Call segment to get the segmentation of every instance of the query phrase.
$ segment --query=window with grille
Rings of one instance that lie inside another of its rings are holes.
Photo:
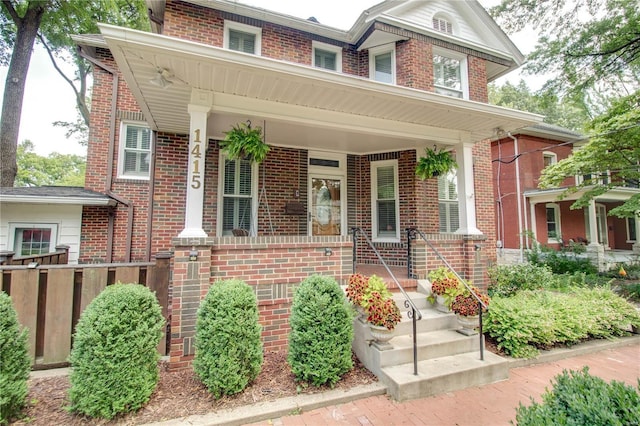
[[[550,242],[558,242],[561,237],[560,224],[560,210],[558,204],[550,203],[546,205],[546,213],[547,233],[547,237]]]
[[[55,249],[56,241],[57,225],[53,224],[21,224],[10,224],[10,227],[13,231],[13,249],[17,257],[38,255],[53,252]]]
[[[119,176],[125,178],[148,179],[150,170],[151,144],[151,131],[146,125],[139,123],[132,124],[130,123],[123,123],[121,128],[120,147]]]
[[[441,18],[434,17],[432,21],[433,24],[433,28],[438,31],[444,32],[449,34],[453,34],[453,27],[451,22],[445,19]]]
[[[459,209],[457,187],[457,175],[455,171],[453,171],[445,175],[438,176],[439,221],[439,233],[454,233],[459,227]]]
[[[371,166],[373,239],[388,239],[397,240],[400,238],[399,231],[399,204],[398,199],[397,160],[388,160],[384,161],[373,162]]]
[[[261,55],[261,37],[262,29],[260,28],[232,21],[225,21],[224,26],[224,48],[249,54]]]
[[[394,84],[395,82],[395,49],[394,45],[386,45],[380,47],[369,49],[370,65],[370,78],[376,81]]]
[[[255,191],[254,190],[254,167],[249,160],[240,159],[232,160],[225,158],[222,163],[223,163],[222,177],[223,181],[221,187],[223,188],[222,201],[222,235],[232,235],[234,230],[245,230],[250,236],[254,228],[252,223]]]

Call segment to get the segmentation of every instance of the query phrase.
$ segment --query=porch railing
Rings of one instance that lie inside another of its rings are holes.
[[[14,257],[16,252],[10,251],[0,251],[0,265],[27,265],[36,263],[39,265],[47,265],[68,264],[70,246],[64,245],[59,245],[55,247],[56,251],[51,253],[19,257]]]
[[[397,279],[369,238],[362,228],[358,227],[352,228],[353,240],[353,273],[356,273],[357,255],[357,247],[358,235],[361,235],[372,250],[400,291],[404,297],[404,306],[409,309],[408,316],[412,321],[413,337],[413,353],[414,375],[418,375],[417,366],[417,321],[422,319],[422,315],[416,306]]]
[[[419,235],[425,243],[457,278],[465,287],[478,303],[479,317],[480,360],[484,360],[483,323],[483,318],[482,314],[483,310],[488,310],[488,306],[473,292],[467,283],[456,271],[427,238],[423,232],[416,228],[406,228],[407,236],[407,258],[408,272],[409,276],[412,276],[411,269],[411,241],[416,239]]]

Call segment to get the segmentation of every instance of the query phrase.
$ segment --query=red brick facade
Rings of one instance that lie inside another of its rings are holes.
[[[190,243],[176,238],[184,227],[189,135],[157,133],[153,142],[153,166],[149,181],[118,178],[118,162],[120,127],[123,121],[145,121],[128,86],[119,74],[113,75],[103,68],[116,68],[114,61],[107,49],[97,49],[96,61],[103,66],[95,66],[86,185],[89,189],[111,193],[121,201],[113,211],[92,207],[84,208],[80,262],[143,261],[157,253],[174,250],[173,269],[174,290],[172,308],[182,314],[172,317],[172,333],[190,332],[193,325],[185,316],[182,291],[193,284],[201,296],[215,279],[240,278],[255,286],[259,300],[265,346],[270,349],[286,348],[291,288],[312,273],[327,273],[342,281],[351,270],[352,244],[349,236],[322,238],[308,237],[307,215],[286,214],[286,204],[297,200],[307,209],[308,175],[308,150],[274,146],[259,170],[258,238],[217,238],[219,195],[218,183],[220,151],[216,140],[209,141],[204,177],[203,230],[211,237],[193,244],[198,252],[197,271],[188,272]],[[477,227],[483,232],[482,236],[438,236],[438,212],[437,179],[420,180],[415,177],[415,164],[420,151],[395,151],[366,155],[347,155],[346,190],[348,209],[347,225],[371,231],[371,161],[394,159],[398,161],[401,242],[377,244],[377,248],[391,265],[406,266],[406,228],[417,227],[430,236],[448,260],[477,285],[483,286],[487,264],[495,260],[494,207],[489,143],[477,143],[473,149]],[[261,56],[310,66],[313,40],[342,46],[342,72],[367,78],[369,73],[369,59],[367,50],[358,51],[357,47],[296,30],[179,1],[167,1],[164,23],[164,35],[222,47],[225,19],[262,28]],[[389,31],[402,32],[409,40],[396,42],[396,76],[398,85],[429,91],[433,91],[432,42],[431,38],[384,25]],[[487,77],[484,57],[468,54],[469,95],[471,100],[487,102]],[[193,353],[189,336],[172,344],[171,357],[179,363],[188,361]],[[417,272],[422,276],[439,262],[431,252],[424,252]],[[369,249],[360,248],[358,262],[378,263]],[[113,78],[118,78],[116,114],[112,114]],[[127,247],[127,233],[131,231],[131,247]]]

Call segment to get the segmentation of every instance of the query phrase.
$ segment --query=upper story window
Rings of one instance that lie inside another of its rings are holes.
[[[245,159],[231,160],[221,153],[220,186],[224,190],[220,193],[222,209],[218,209],[221,235],[255,235],[255,225],[254,221],[257,213],[256,205],[257,185],[257,164]]]
[[[383,161],[376,161],[371,163],[372,219],[373,238],[378,241],[398,241],[400,237],[399,214],[398,179],[398,165],[397,160],[387,160]]]
[[[143,123],[129,123],[123,122],[121,126],[120,138],[119,167],[119,177],[123,178],[148,179],[150,170],[151,144],[151,130]]]
[[[453,27],[452,23],[448,20],[444,18],[435,16],[432,21],[433,25],[433,28],[438,31],[444,32],[449,34],[453,34]]]
[[[329,70],[340,72],[342,71],[342,51],[341,47],[315,41],[313,41],[312,44],[313,51],[312,66]]]
[[[224,48],[250,54],[261,55],[261,38],[262,30],[261,28],[235,22],[231,21],[225,21],[224,26]]]
[[[369,49],[369,74],[371,79],[381,82],[395,84],[395,44],[387,44],[389,45],[380,46],[375,48]]]
[[[555,153],[546,151],[544,152],[543,153],[543,165],[545,168],[552,165],[557,163],[557,156]]]
[[[466,56],[462,54],[444,49],[434,48],[433,65],[434,63],[434,82],[435,92],[441,94],[461,98],[468,99],[468,83],[467,60]]]
[[[459,211],[457,187],[457,175],[455,170],[445,175],[438,176],[439,221],[439,232],[444,233],[454,233],[459,227]]]

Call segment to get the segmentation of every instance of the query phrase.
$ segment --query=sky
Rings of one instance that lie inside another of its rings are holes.
[[[23,105],[19,135],[19,142],[28,139],[34,143],[36,152],[41,155],[47,155],[53,152],[68,154],[86,155],[86,147],[81,146],[74,138],[66,139],[64,128],[55,127],[51,124],[56,121],[74,122],[77,118],[74,93],[68,84],[53,67],[44,49],[36,43],[29,68]],[[243,0],[242,3],[264,8],[302,18],[315,17],[320,23],[342,29],[349,29],[364,10],[380,2],[380,0],[325,0],[321,2],[294,0]],[[530,52],[536,39],[529,30],[510,37],[524,55]],[[0,67],[0,99],[2,99],[7,72],[7,67]],[[500,0],[479,0],[483,6],[490,7],[497,4]],[[513,72],[505,78],[516,83],[520,78],[519,73]],[[63,63],[62,67],[68,75],[73,75],[73,67]],[[535,82],[528,80],[529,87],[535,89],[539,87]],[[503,82],[504,78],[497,82]]]

